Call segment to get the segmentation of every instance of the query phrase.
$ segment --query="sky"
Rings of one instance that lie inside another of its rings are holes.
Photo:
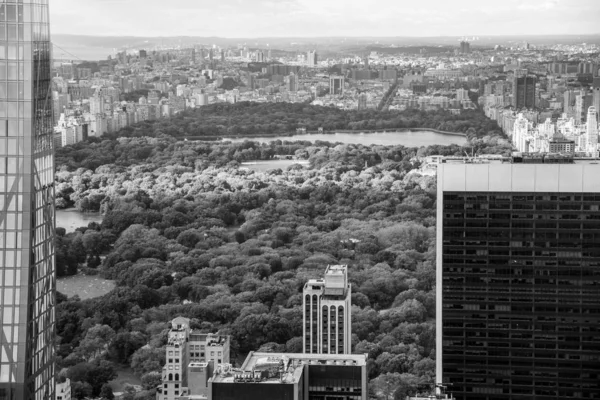
[[[307,37],[334,36],[338,37],[443,36],[526,35],[535,34],[600,34],[600,0],[345,0],[51,0],[50,5],[52,33],[103,36],[213,36],[232,38],[275,37]]]

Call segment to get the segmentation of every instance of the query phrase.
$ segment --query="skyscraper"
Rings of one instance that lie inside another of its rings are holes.
[[[367,94],[365,93],[360,93],[358,97],[358,107],[357,105],[358,110],[363,110],[367,109]]]
[[[339,95],[343,94],[344,90],[344,77],[342,76],[331,76],[330,79],[330,94],[333,95]]]
[[[600,297],[597,292],[600,282],[600,211],[600,165],[589,162],[558,164],[536,163],[530,158],[527,163],[512,163],[508,160],[479,164],[440,164],[438,171],[437,236],[436,382],[452,384],[451,389],[456,399],[469,400],[600,398],[600,345]]]
[[[596,111],[599,112],[600,110],[600,77],[595,77],[593,80],[593,86],[592,84],[593,94],[593,107],[594,105]]]
[[[308,51],[307,54],[307,66],[310,67],[316,67],[318,62],[318,56],[316,50],[312,50],[314,51]]]
[[[527,76],[519,77],[515,76],[513,80],[513,106],[518,110],[524,108],[534,108],[536,105],[536,81],[537,79],[533,76]]]
[[[289,73],[291,74],[287,76],[287,88],[288,92],[297,92],[297,76],[293,73]]]
[[[304,354],[305,353],[351,354],[351,286],[348,281],[347,266],[343,265],[329,265],[326,270],[324,279],[311,279],[305,285],[303,291],[303,321]]]
[[[23,0],[18,2],[0,4],[0,21],[7,32],[0,40],[0,160],[0,307],[2,314],[2,328],[0,332],[0,399],[53,399],[55,387],[54,376],[54,354],[53,347],[55,327],[54,195],[53,126],[51,86],[51,50],[49,26],[48,0]]]
[[[592,105],[588,110],[587,118],[586,123],[586,139],[587,151],[597,156],[598,138],[598,123],[597,110]]]
[[[466,54],[470,53],[470,43],[467,41],[461,41],[460,46],[460,50],[461,54]]]

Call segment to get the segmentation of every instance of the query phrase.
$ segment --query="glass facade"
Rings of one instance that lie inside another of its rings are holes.
[[[2,327],[0,331],[0,399],[52,399],[54,395],[54,362],[53,347],[55,324],[54,203],[53,126],[51,95],[51,54],[48,11],[48,0],[0,0],[0,291],[0,306]]]
[[[600,399],[600,193],[505,192],[445,191],[443,195],[442,250],[442,354],[443,382],[452,384],[448,389],[458,399],[496,400],[507,399]]]

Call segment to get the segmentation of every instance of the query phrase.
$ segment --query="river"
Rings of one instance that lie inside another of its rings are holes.
[[[56,210],[56,227],[60,227],[65,228],[67,233],[74,232],[77,228],[82,227],[87,227],[90,222],[102,223],[102,216],[98,213],[84,213],[72,208],[70,209]]]
[[[344,133],[322,134],[301,134],[289,136],[255,137],[226,138],[222,141],[241,142],[246,140],[255,141],[266,143],[276,140],[287,141],[308,141],[313,142],[317,141],[340,142],[346,144],[381,145],[402,145],[408,147],[417,147],[435,145],[464,145],[468,142],[466,136],[439,133],[431,131],[423,130],[421,131],[381,132],[369,133]]]

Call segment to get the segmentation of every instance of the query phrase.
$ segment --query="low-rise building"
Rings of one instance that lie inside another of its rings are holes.
[[[326,399],[368,400],[368,377],[366,365],[367,355],[331,354],[266,353],[251,352],[240,369],[235,369],[226,365],[216,370],[215,375],[209,381],[209,400],[235,400],[243,398],[249,400],[305,400],[321,398]]]
[[[70,379],[67,378],[64,382],[57,383],[56,385],[55,396],[55,400],[71,400],[71,388]]]

